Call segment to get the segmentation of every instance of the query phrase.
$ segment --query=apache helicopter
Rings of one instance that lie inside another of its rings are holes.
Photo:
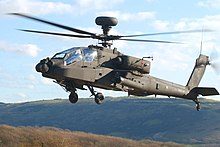
[[[120,91],[124,91],[128,93],[128,95],[140,96],[157,95],[161,95],[186,99],[194,101],[196,104],[196,109],[200,110],[201,107],[198,98],[199,95],[206,96],[219,95],[219,92],[215,88],[209,87],[198,87],[205,71],[207,65],[210,65],[209,58],[208,56],[200,54],[196,61],[194,68],[186,86],[178,84],[151,76],[150,74],[151,62],[147,59],[153,57],[148,57],[138,58],[127,55],[125,55],[117,50],[117,48],[111,48],[112,42],[116,40],[163,43],[178,43],[176,42],[151,40],[135,39],[129,39],[134,37],[158,35],[173,34],[186,33],[201,32],[201,30],[179,31],[147,34],[129,35],[122,36],[120,35],[109,35],[109,32],[112,27],[117,25],[118,21],[115,17],[97,17],[95,21],[97,25],[101,26],[104,34],[98,34],[55,23],[27,15],[18,13],[11,13],[9,14],[22,17],[47,24],[73,32],[78,34],[59,33],[33,30],[21,29],[21,31],[44,34],[82,38],[88,38],[97,39],[100,45],[90,45],[87,47],[74,47],[55,54],[52,58],[47,58],[40,61],[36,66],[36,71],[42,73],[43,77],[54,79],[56,83],[64,87],[67,92],[70,92],[69,99],[70,103],[76,103],[78,99],[77,89],[86,90],[85,86],[87,86],[97,104],[101,104],[104,99],[104,94],[94,91],[94,87],[110,90]]]

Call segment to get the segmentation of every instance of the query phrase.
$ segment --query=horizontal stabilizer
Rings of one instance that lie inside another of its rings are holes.
[[[191,94],[191,92],[197,94],[197,95],[202,94],[200,95],[204,96],[219,95],[219,93],[215,88],[209,87],[197,87],[193,88],[190,92]]]

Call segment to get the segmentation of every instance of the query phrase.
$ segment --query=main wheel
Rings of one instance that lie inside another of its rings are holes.
[[[104,95],[101,93],[97,93],[95,96],[95,101],[97,104],[101,104],[104,99]]]
[[[69,101],[72,103],[76,103],[78,101],[78,97],[77,93],[73,92],[71,92],[69,96]]]

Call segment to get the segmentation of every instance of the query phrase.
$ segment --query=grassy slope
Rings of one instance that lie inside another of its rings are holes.
[[[188,144],[220,144],[220,102],[212,102],[202,101],[202,109],[199,113],[195,110],[193,102],[185,100],[167,99],[106,99],[104,104],[100,105],[95,104],[92,99],[80,99],[79,103],[73,105],[66,100],[42,101],[18,104],[0,104],[0,124],[7,124],[15,126],[49,126],[78,131],[88,132],[98,134],[124,137],[134,139],[149,139],[161,141],[169,141]]]
[[[3,125],[4,126],[0,126],[0,146],[23,146],[21,147],[28,146],[44,146],[59,147],[63,146],[70,147],[103,147],[107,146],[116,147],[135,147],[133,146],[144,147],[160,146],[167,147],[171,146],[174,147],[180,147],[183,145],[179,145],[174,143],[165,143],[148,141],[142,142],[144,141],[136,141],[125,139],[114,137],[105,136],[90,134],[89,133],[75,132],[68,131],[54,128],[42,127],[41,128],[37,127],[15,127]]]

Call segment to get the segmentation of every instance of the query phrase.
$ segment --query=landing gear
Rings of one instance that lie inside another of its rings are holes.
[[[193,100],[196,104],[196,109],[198,112],[201,108],[201,105],[199,100],[196,98],[197,99]]]
[[[95,95],[95,99],[94,99],[97,104],[101,104],[104,99],[104,95],[102,93],[98,93]]]
[[[67,91],[65,92],[70,92],[69,99],[70,102],[72,103],[76,103],[78,100],[78,94],[76,92],[77,88],[76,90],[76,87],[83,90],[87,90],[83,88],[83,85],[78,85],[77,87],[73,81],[68,81],[62,80],[60,81],[54,81],[58,84],[63,87],[65,87],[63,88]],[[97,93],[95,92],[93,87],[89,85],[87,85],[92,95],[90,96],[94,96],[94,100],[97,104],[101,104],[102,103],[104,99],[104,95],[101,93]]]
[[[69,101],[72,103],[76,103],[78,100],[78,94],[74,92],[71,92],[69,96]]]
[[[96,94],[93,88],[94,87],[92,87],[88,85],[88,87],[92,95],[90,95],[96,97],[94,99],[97,104],[101,104],[102,103],[104,99],[104,95],[102,93],[98,93]]]
[[[76,92],[76,87],[74,83],[75,82],[70,82],[63,80],[59,81],[55,81],[55,83],[59,84],[62,88],[63,86],[66,92],[70,92],[69,99],[70,102],[72,103],[76,103],[78,100],[78,94]]]

